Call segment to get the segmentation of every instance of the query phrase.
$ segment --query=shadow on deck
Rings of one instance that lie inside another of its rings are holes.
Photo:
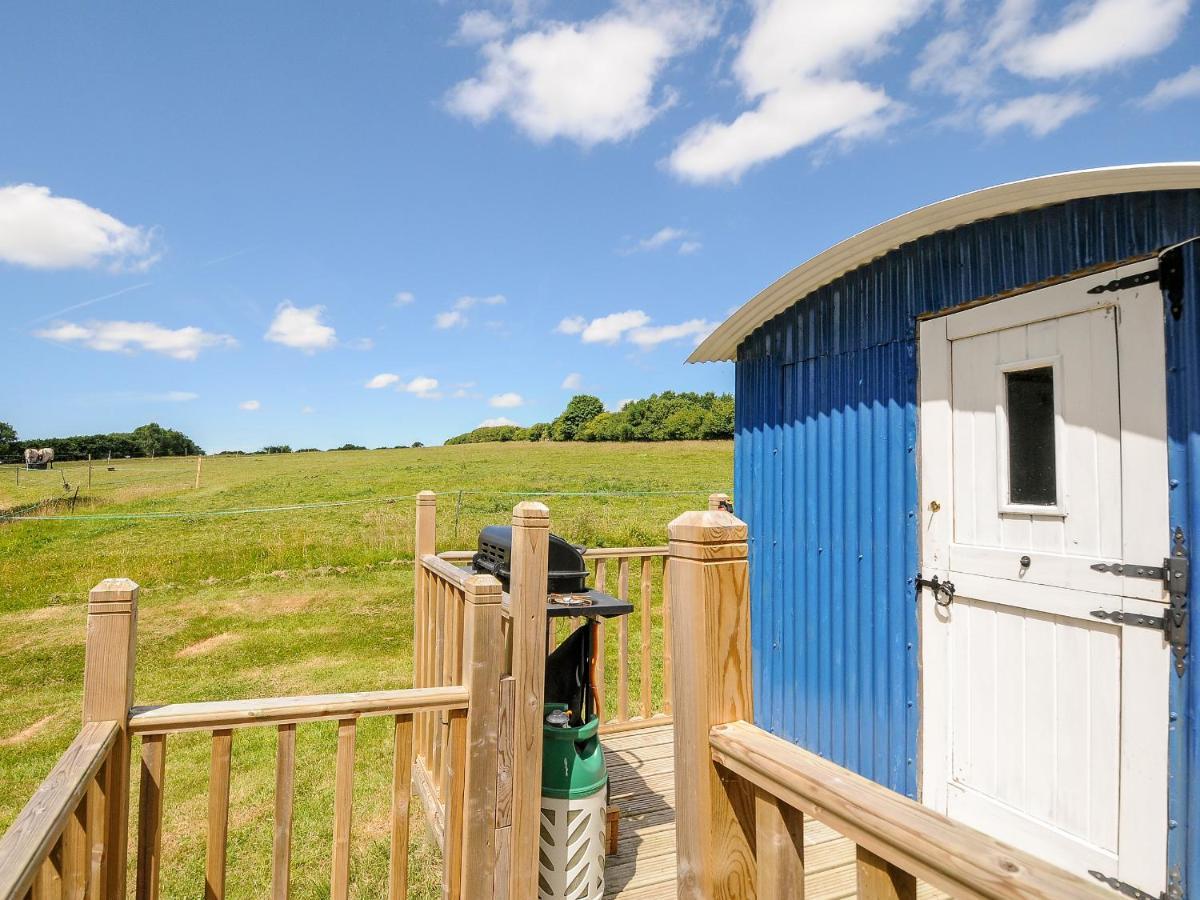
[[[606,898],[645,900],[676,897],[675,793],[672,725],[668,725],[617,734],[603,739],[611,787],[611,800],[621,811],[618,853],[609,857],[606,868]],[[856,896],[855,844],[823,824],[809,818],[805,823],[805,897],[809,900],[834,900]],[[918,899],[925,900],[946,896],[918,881]]]

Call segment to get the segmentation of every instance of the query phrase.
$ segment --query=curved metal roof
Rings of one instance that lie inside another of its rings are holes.
[[[687,362],[735,360],[738,344],[755,329],[826,283],[904,244],[930,234],[985,219],[1082,198],[1136,192],[1200,188],[1200,162],[1181,162],[1099,168],[1051,175],[1009,183],[953,197],[898,216],[848,238],[798,266],[744,304],[698,346]]]

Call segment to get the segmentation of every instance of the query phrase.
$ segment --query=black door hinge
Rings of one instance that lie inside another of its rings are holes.
[[[1146,271],[1134,274],[1110,281],[1106,283],[1096,285],[1088,289],[1088,294],[1101,294],[1107,292],[1116,292],[1160,281],[1160,271],[1156,269]]]
[[[1089,870],[1089,874],[1102,883],[1124,896],[1138,900],[1166,900],[1167,896],[1165,892],[1158,894],[1151,894],[1120,880],[1114,876],[1108,876],[1096,870]]]
[[[1175,247],[1164,252],[1159,258],[1158,268],[1112,280],[1088,289],[1088,294],[1101,294],[1107,292],[1116,292],[1158,282],[1169,306],[1173,319],[1180,320],[1183,310],[1183,276],[1182,253],[1180,247]]]
[[[1182,528],[1175,527],[1172,555],[1164,559],[1161,566],[1150,566],[1114,563],[1100,563],[1090,566],[1093,570],[1123,576],[1161,581],[1170,598],[1169,604],[1161,617],[1116,611],[1093,610],[1090,614],[1094,617],[1116,623],[1161,629],[1172,650],[1175,670],[1181,677],[1185,671],[1189,647],[1188,624],[1188,597],[1190,566]]]

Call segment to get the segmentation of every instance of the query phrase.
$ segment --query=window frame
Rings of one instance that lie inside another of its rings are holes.
[[[1062,407],[1063,378],[1060,354],[1006,363],[997,366],[996,430],[997,440],[997,510],[1000,515],[1038,516],[1064,518],[1068,515],[1064,458],[1066,438]],[[1050,367],[1052,374],[1054,428],[1055,503],[1044,505],[1012,502],[1011,497],[1010,470],[1010,444],[1007,379],[1009,373]]]

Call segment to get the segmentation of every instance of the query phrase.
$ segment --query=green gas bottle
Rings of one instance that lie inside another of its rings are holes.
[[[598,735],[599,717],[593,716],[581,726],[570,727],[570,716],[566,704],[552,703],[544,706],[541,814],[541,844],[539,858],[539,899],[544,900],[602,898],[604,891],[604,873],[608,775]]]

